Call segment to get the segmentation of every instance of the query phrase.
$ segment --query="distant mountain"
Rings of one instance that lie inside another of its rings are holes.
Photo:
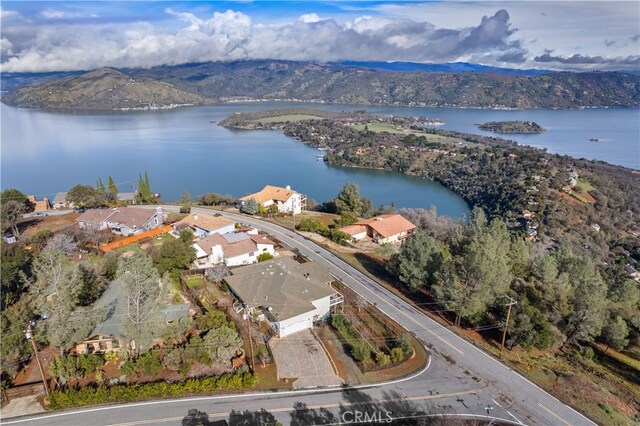
[[[174,87],[170,84],[145,77],[133,77],[112,68],[102,68],[80,75],[67,77],[30,86],[23,87],[3,96],[2,101],[9,105],[30,108],[57,109],[102,110],[127,109],[151,109],[168,108],[176,106],[201,104],[205,103],[205,99],[198,95]]]
[[[640,107],[640,76],[621,72],[591,72],[583,73],[555,72],[537,75],[516,75],[493,72],[480,66],[468,64],[448,64],[449,67],[481,67],[474,71],[456,72],[415,72],[384,70],[341,64],[270,60],[251,61],[194,63],[182,65],[160,66],[147,69],[102,69],[81,76],[71,77],[17,90],[4,97],[3,102],[24,107],[106,109],[175,104],[195,104],[213,100],[230,101],[263,99],[268,100],[292,100],[370,105],[395,105],[482,108],[555,108]]]
[[[349,67],[369,68],[375,70],[398,72],[417,72],[440,73],[487,73],[499,75],[514,75],[527,76],[547,74],[553,73],[553,71],[546,70],[528,69],[521,70],[517,69],[504,68],[461,62],[439,64],[404,62],[379,62],[375,61],[371,62],[344,61],[334,63],[338,65]]]

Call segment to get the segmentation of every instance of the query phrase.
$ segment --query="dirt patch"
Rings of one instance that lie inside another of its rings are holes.
[[[40,231],[48,230],[55,233],[69,227],[76,226],[77,223],[75,219],[79,217],[80,213],[71,213],[63,215],[55,215],[29,218],[24,220],[19,223],[18,227],[23,239],[28,239],[32,237]]]
[[[319,337],[333,360],[338,371],[338,375],[344,380],[346,384],[352,385],[365,383],[365,377],[351,357],[346,353],[342,343],[338,337],[329,326],[326,324],[316,330]]]

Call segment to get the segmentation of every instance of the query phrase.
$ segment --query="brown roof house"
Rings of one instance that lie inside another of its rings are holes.
[[[87,210],[76,219],[82,229],[96,229],[101,230],[109,228],[113,233],[126,236],[139,234],[156,228],[164,223],[164,214],[161,208],[151,209],[145,209],[121,207],[112,209],[93,209]]]
[[[343,296],[330,286],[334,279],[328,271],[318,263],[310,262],[301,264],[289,257],[284,257],[234,269],[231,276],[224,278],[233,293],[242,304],[248,315],[255,315],[266,320],[281,338],[299,331],[312,328],[314,323],[327,317],[332,307],[343,302]]]
[[[392,243],[402,240],[415,232],[416,226],[399,214],[385,214],[369,219],[359,221],[354,225],[361,225],[367,227],[367,234],[375,242],[379,244]]]
[[[224,234],[234,232],[235,228],[235,222],[221,215],[212,215],[200,213],[193,213],[173,224],[174,233],[178,233],[183,229],[190,228],[197,237],[204,238],[215,233]]]
[[[223,263],[228,266],[248,265],[258,262],[258,256],[264,253],[268,253],[276,257],[275,243],[266,237],[261,235],[240,232],[238,233],[214,234],[206,237],[196,242],[193,246],[196,250],[196,266],[200,268],[206,268],[216,264]]]
[[[43,212],[47,211],[51,209],[51,205],[49,199],[46,197],[43,198],[43,200],[37,200],[35,195],[28,195],[27,198],[28,201],[34,204],[34,212],[37,213]]]
[[[340,232],[341,231],[351,236],[351,241],[357,241],[362,239],[367,236],[367,227],[364,225],[351,225],[340,228]]]
[[[265,208],[267,208],[272,205],[276,205],[278,209],[278,212],[299,214],[303,210],[306,208],[306,196],[293,190],[288,185],[284,188],[270,185],[267,185],[260,191],[256,193],[250,194],[244,197],[240,198],[241,204],[253,198],[258,204]]]

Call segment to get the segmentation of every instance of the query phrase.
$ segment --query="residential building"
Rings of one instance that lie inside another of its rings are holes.
[[[79,224],[80,228],[101,230],[109,228],[113,233],[125,236],[134,235],[156,228],[164,223],[164,214],[160,206],[154,210],[122,207],[111,209],[90,209],[81,214],[76,220]]]
[[[74,204],[67,201],[66,196],[67,198],[67,192],[58,192],[55,196],[52,204],[54,209],[73,208],[74,208]]]
[[[280,338],[313,327],[314,322],[324,319],[330,314],[331,307],[343,302],[343,296],[331,287],[332,277],[329,271],[316,262],[299,263],[287,256],[232,270],[232,275],[224,279],[245,310],[247,315],[263,316]]]
[[[184,229],[191,229],[197,237],[204,238],[210,235],[231,233],[235,231],[235,222],[219,214],[213,215],[198,213],[193,213],[174,224],[174,233],[178,233]]]
[[[277,205],[278,212],[300,214],[306,207],[306,196],[293,190],[288,185],[284,188],[275,186],[267,185],[259,192],[240,198],[241,203],[244,203],[251,199],[253,199],[260,205],[265,208],[268,208],[272,205]]]
[[[111,282],[94,306],[107,310],[107,317],[93,329],[88,338],[77,343],[73,351],[79,354],[92,353],[104,353],[118,351],[122,349],[128,349],[132,347],[131,342],[125,340],[125,336],[126,298],[122,284],[119,280]],[[168,304],[163,306],[161,310],[165,323],[169,323],[195,314],[188,302],[183,304]],[[160,339],[159,333],[153,341]]]
[[[51,205],[47,197],[43,197],[43,199],[41,200],[37,200],[35,195],[28,195],[27,197],[28,201],[34,204],[35,205],[34,210],[35,213],[45,212],[51,209]]]
[[[196,250],[196,266],[200,268],[206,268],[216,264],[223,263],[228,266],[248,265],[258,262],[258,258],[259,254],[268,253],[276,257],[275,243],[265,236],[240,232],[238,233],[214,234],[206,237],[196,242],[193,246]]]
[[[351,240],[355,242],[364,238],[367,236],[367,227],[364,225],[351,225],[340,228],[340,232],[341,231],[351,236]]]
[[[361,225],[366,227],[368,236],[375,242],[379,244],[392,243],[400,241],[415,232],[416,226],[399,214],[385,214],[369,219],[359,221],[354,225]]]

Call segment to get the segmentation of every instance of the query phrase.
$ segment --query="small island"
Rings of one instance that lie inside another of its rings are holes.
[[[528,121],[501,121],[499,122],[488,122],[483,124],[477,125],[481,130],[504,134],[534,134],[543,133],[546,129],[534,122]]]

